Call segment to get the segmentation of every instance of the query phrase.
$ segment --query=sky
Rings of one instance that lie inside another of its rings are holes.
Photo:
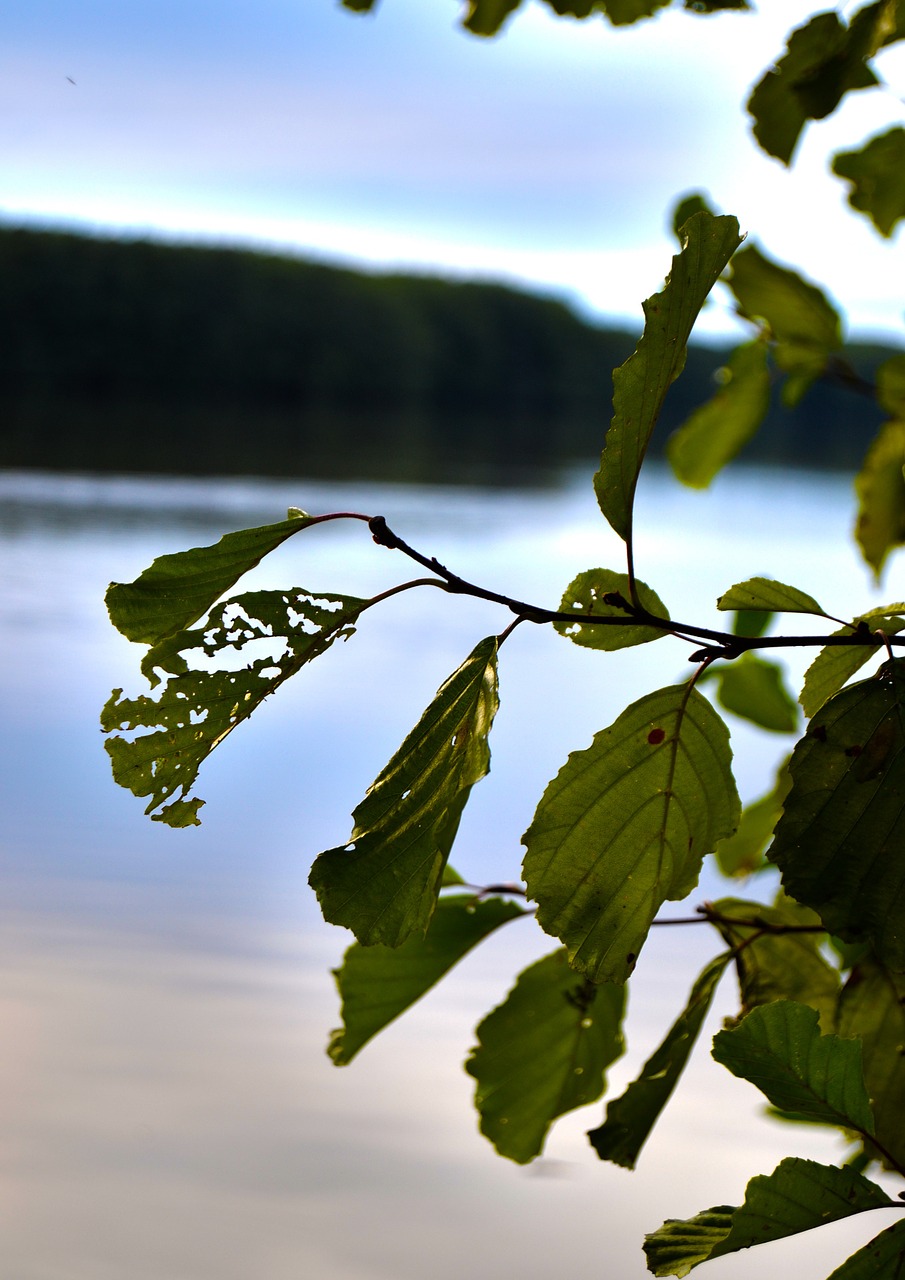
[[[478,39],[461,30],[461,0],[382,0],[375,14],[355,15],[329,0],[29,0],[0,16],[0,217],[5,222],[286,249],[324,260],[504,280],[564,296],[590,315],[639,321],[641,301],[659,287],[675,248],[667,226],[676,197],[701,189],[771,255],[823,285],[848,318],[850,332],[902,337],[904,311],[901,236],[888,243],[846,205],[844,185],[826,173],[831,150],[854,147],[905,115],[905,61],[900,46],[881,57],[889,88],[852,95],[837,116],[809,129],[792,172],[756,151],[742,107],[754,82],[782,52],[787,31],[813,10],[804,0],[761,0],[759,13],[697,17],[672,9],[652,21],[615,31],[602,18],[584,22],[556,18],[535,0],[528,0],[497,39]],[[702,332],[725,333],[734,325],[726,302],[713,305],[701,320]]]

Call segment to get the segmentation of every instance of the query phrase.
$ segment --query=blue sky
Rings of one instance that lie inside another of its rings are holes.
[[[782,49],[786,30],[812,8],[799,0],[762,0],[760,14],[698,18],[676,11],[629,30],[554,18],[531,0],[497,40],[477,40],[456,25],[464,7],[458,0],[383,0],[376,15],[355,15],[326,0],[33,0],[0,18],[0,212],[7,219],[286,247],[332,259],[511,279],[570,296],[589,311],[622,319],[639,316],[641,299],[657,288],[674,249],[665,226],[674,197],[691,188],[704,188],[779,260],[797,263],[848,311],[853,329],[899,333],[902,327],[901,252],[846,210],[843,187],[824,172],[833,146],[850,146],[904,114],[895,92],[859,94],[833,120],[810,131],[793,174],[755,151],[741,106],[753,81]],[[717,305],[704,326],[719,331],[732,323]]]

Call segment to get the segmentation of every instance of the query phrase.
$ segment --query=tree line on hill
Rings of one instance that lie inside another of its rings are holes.
[[[268,253],[0,228],[0,466],[94,471],[366,477],[395,479],[518,481],[534,470],[597,457],[610,416],[611,372],[631,354],[638,335],[586,322],[563,302],[491,283],[464,283],[423,276],[363,273]],[[791,412],[776,403],[745,458],[813,466],[855,467],[881,415],[852,392],[816,385]],[[691,346],[685,372],[669,392],[655,447],[711,394],[726,348]],[[865,345],[848,349],[846,358],[866,377],[889,351]]]

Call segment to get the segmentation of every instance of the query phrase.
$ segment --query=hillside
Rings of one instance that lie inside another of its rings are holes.
[[[518,480],[529,470],[597,455],[610,414],[611,371],[632,353],[635,335],[586,323],[562,302],[487,283],[455,283],[434,278],[359,273],[272,254],[8,229],[0,230],[0,467],[204,474],[336,475],[426,480]],[[793,414],[777,407],[749,457],[813,465],[853,466],[879,416],[849,393],[816,387]],[[710,394],[722,352],[700,345],[691,349],[686,372],[670,391],[658,443]],[[863,347],[850,354],[866,372],[884,353]]]

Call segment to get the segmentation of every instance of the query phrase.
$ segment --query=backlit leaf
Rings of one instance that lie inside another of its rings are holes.
[[[742,655],[727,665],[718,669],[716,676],[719,701],[723,708],[767,730],[777,732],[794,732],[798,727],[798,709],[795,700],[786,689],[783,670],[779,665],[749,652]]]
[[[899,1220],[850,1257],[827,1280],[901,1280],[905,1273],[905,1220]]]
[[[476,1105],[481,1117],[481,1130],[492,1142],[499,1153],[523,1164],[541,1153],[549,1127],[557,1117],[602,1096],[606,1068],[625,1051],[621,1030],[626,988],[612,984],[595,985],[569,968],[566,952],[562,948],[525,969],[504,1003],[483,1020],[477,1030],[478,1044],[466,1063],[466,1070],[477,1080]]]
[[[905,980],[899,975],[892,974],[869,957],[856,963],[839,1000],[836,1031],[845,1037],[858,1036],[862,1043],[864,1078],[871,1100],[875,1123],[875,1136],[900,1167],[905,1167],[905,1053]]]
[[[897,127],[884,134],[873,138],[859,151],[837,153],[833,160],[832,166],[834,173],[853,184],[847,200],[854,209],[866,213],[882,236],[890,237],[897,222],[905,216],[905,129]]]
[[[726,943],[739,949],[736,964],[741,1000],[741,1013],[745,1014],[754,1008],[783,998],[809,1005],[817,1010],[824,1030],[833,1030],[840,985],[839,971],[824,958],[821,948],[826,938],[820,919],[815,913],[782,895],[774,906],[736,899],[723,899],[712,904],[714,912],[722,918],[717,926]],[[775,931],[785,927],[799,931],[783,933]]]
[[[704,211],[710,215],[715,216],[704,195],[698,192],[692,192],[679,199],[674,208],[671,219],[672,230],[678,239],[680,244],[683,242],[681,232],[683,226],[694,214]]]
[[[500,29],[506,18],[520,6],[522,0],[470,0],[468,13],[462,25],[474,34],[488,36],[496,34]]]
[[[106,601],[111,623],[131,641],[153,644],[193,624],[245,573],[288,538],[311,523],[310,518],[300,513],[282,522],[227,534],[213,545],[160,556],[131,584],[112,583],[107,590]]]
[[[632,625],[629,614],[618,605],[606,603],[604,597],[611,593],[618,593],[626,602],[630,597],[629,579],[627,575],[606,569],[592,569],[579,574],[568,587],[559,606],[560,611],[574,611],[577,619],[573,622],[555,622],[555,629],[578,645],[606,651],[613,651],[658,639],[667,633],[649,626]],[[659,597],[644,583],[636,580],[635,586],[641,606],[654,617],[668,618],[669,614]],[[580,619],[583,614],[619,618],[625,621],[625,626],[583,624]]]
[[[823,119],[833,112],[846,92],[871,87],[879,82],[865,61],[880,44],[883,5],[881,1],[856,15],[847,28],[835,12],[819,13],[789,35],[785,53],[756,86],[747,105],[754,122],[753,132],[763,150],[788,165],[806,121]]]
[[[803,613],[827,616],[814,598],[808,594],[792,586],[765,577],[754,577],[730,588],[717,600],[717,608],[724,611],[756,609],[782,613]]]
[[[653,692],[629,707],[610,728],[596,735],[590,748],[572,754],[546,790],[523,842],[528,846],[523,868],[529,896],[538,903],[538,919],[543,928],[567,944],[572,964],[596,981],[626,981],[657,912],[664,900],[685,898],[697,882],[703,857],[738,824],[739,802],[732,775],[727,729],[706,699],[685,684]]]
[[[710,961],[693,985],[688,1002],[662,1042],[645,1064],[638,1078],[630,1084],[623,1095],[607,1104],[605,1123],[588,1133],[589,1140],[601,1158],[634,1169],[640,1152],[679,1081],[708,1012],[719,980],[732,957],[732,952],[727,952]]]
[[[810,383],[823,372],[829,355],[839,349],[842,343],[839,315],[821,290],[793,271],[771,261],[752,244],[734,256],[727,282],[736,298],[740,312],[750,320],[764,322],[775,343],[774,355],[778,367],[790,377],[783,392],[787,404],[794,404]]]
[[[737,219],[728,216],[714,217],[703,210],[693,215],[684,226],[684,248],[674,259],[664,289],[644,302],[645,328],[635,353],[614,374],[613,420],[606,437],[599,470],[593,478],[599,506],[616,533],[627,540],[631,530],[633,502],[639,471],[668,389],[684,368],[688,338],[700,309],[741,240]]]
[[[158,672],[164,673],[164,686],[158,697],[126,698],[116,689],[100,715],[104,732],[127,731],[129,737],[115,736],[106,742],[115,780],[136,795],[151,797],[145,812],[172,826],[198,825],[197,811],[204,801],[187,798],[203,762],[237,725],[248,718],[267,696],[340,637],[347,639],[367,601],[350,597],[318,595],[301,590],[248,592],[212,610],[203,627],[176,632],[151,648],[141,667],[154,687],[162,682]],[[237,654],[246,660],[237,665]]]
[[[905,660],[885,663],[879,675],[843,689],[819,710],[793,753],[789,768],[793,780],[769,855],[782,871],[785,889],[792,897],[817,911],[829,931],[848,941],[871,939],[880,961],[899,973],[905,969],[905,813],[902,802],[905,781]]]
[[[744,877],[755,873],[768,866],[764,854],[772,839],[775,827],[783,810],[783,804],[791,782],[785,761],[778,771],[774,787],[765,795],[745,806],[742,812],[737,831],[717,844],[714,852],[721,873],[728,877]]]
[[[863,665],[878,654],[877,645],[853,644],[830,646],[821,649],[807,671],[799,701],[807,717],[812,717],[826,701],[840,690]],[[847,625],[833,632],[834,637],[853,634],[859,622],[863,622],[873,634],[878,629],[888,635],[896,634],[905,628],[905,619],[897,614],[897,610],[905,611],[905,605],[889,605],[878,611],[865,614],[852,625]]]
[[[704,1261],[757,1245],[785,1238],[857,1214],[896,1205],[881,1188],[850,1168],[823,1165],[802,1158],[787,1158],[771,1174],[754,1177],[747,1185],[744,1204],[740,1207],[718,1206],[686,1221],[669,1220],[659,1230],[647,1236],[644,1247],[650,1269],[655,1276],[683,1276]]]
[[[397,946],[416,933],[423,935],[434,911],[444,869],[470,789],[489,771],[488,737],[498,705],[496,664],[498,641],[495,635],[480,642],[465,662],[444,683],[418,723],[354,811],[354,827],[349,846],[327,850],[316,858],[310,877],[326,921],[350,928],[361,943]]]
[[[525,909],[501,897],[477,899],[471,893],[440,898],[425,937],[411,937],[397,949],[378,945],[366,947],[356,942],[346,951],[341,968],[334,972],[342,1004],[342,1027],[332,1032],[327,1052],[336,1065],[347,1065],[368,1041],[418,1000],[473,948],[503,924],[526,914]]]
[[[905,543],[905,437],[905,421],[891,421],[884,424],[868,450],[861,470],[854,481],[859,504],[855,535],[865,560],[874,570],[875,577],[879,580],[886,558],[892,549]]]
[[[861,1042],[855,1039],[844,1039],[832,1034],[820,1035],[817,1010],[786,999],[754,1008],[735,1028],[718,1032],[713,1041],[713,1057],[735,1075],[756,1085],[776,1108],[811,1121],[854,1130],[863,1134],[872,1134],[874,1124],[863,1076]]]
[[[762,338],[735,348],[721,372],[721,385],[710,401],[700,407],[671,435],[667,444],[667,457],[678,479],[690,487],[706,488],[722,468],[733,459],[753,436],[762,422],[770,404],[770,377],[767,364],[768,344]]]

